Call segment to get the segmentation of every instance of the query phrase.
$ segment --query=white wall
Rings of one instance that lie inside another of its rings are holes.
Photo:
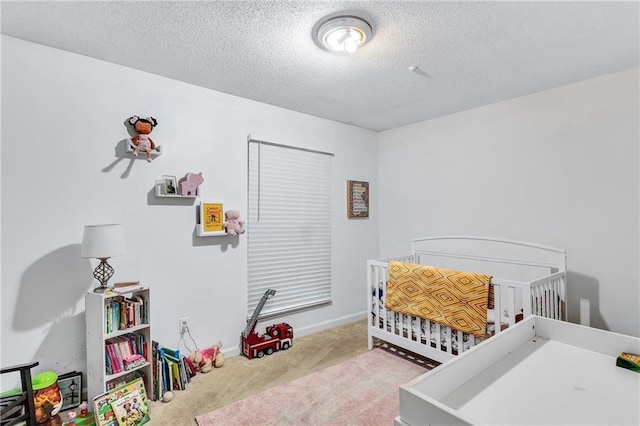
[[[40,370],[51,369],[60,373],[76,369],[85,371],[85,338],[84,293],[97,285],[90,275],[95,264],[79,256],[84,224],[123,223],[128,255],[115,261],[129,267],[138,264],[140,280],[152,288],[152,338],[172,347],[179,343],[179,316],[189,316],[192,334],[201,348],[223,341],[224,349],[236,349],[246,316],[246,234],[236,239],[224,237],[194,237],[196,206],[161,202],[152,195],[154,181],[164,174],[181,176],[188,172],[203,172],[202,199],[220,200],[246,214],[247,134],[278,139],[273,142],[292,141],[302,146],[335,153],[334,172],[334,201],[333,304],[278,319],[290,322],[298,335],[365,317],[365,259],[378,256],[375,190],[372,194],[372,216],[369,220],[347,221],[345,188],[347,179],[369,180],[373,189],[377,186],[377,135],[373,132],[266,105],[70,53],[2,36],[2,281],[1,286],[2,366],[39,359]],[[151,163],[122,156],[117,148],[129,136],[123,122],[132,115],[154,116],[159,123],[150,136],[165,152]]]
[[[593,326],[640,337],[639,223],[639,69],[634,69],[388,131],[379,134],[379,214],[381,255],[390,256],[409,252],[411,238],[438,235],[482,235],[536,242],[566,249],[569,269],[569,319],[577,323],[579,298],[588,298],[591,304],[590,315]]]

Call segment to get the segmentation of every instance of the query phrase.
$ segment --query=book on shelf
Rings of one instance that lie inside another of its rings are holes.
[[[112,368],[110,353],[109,355],[108,350],[105,350],[105,372],[107,375],[111,375],[114,374],[113,367]]]
[[[128,333],[127,334],[109,339],[105,342],[105,351],[108,362],[106,366],[106,374],[115,374],[123,371],[127,371],[135,368],[145,363],[147,359],[147,350],[144,334]]]
[[[122,282],[115,282],[113,285],[114,288],[125,288],[133,286],[140,285],[140,281],[126,281]]]
[[[106,390],[110,390],[121,386],[134,380],[138,378],[142,379],[145,384],[146,382],[146,375],[144,370],[135,370],[125,374],[121,376],[116,379],[112,380],[107,383]]]
[[[125,282],[117,282],[113,284],[112,292],[117,293],[126,293],[146,288],[138,281],[127,281]]]
[[[139,281],[130,281],[128,282],[119,282],[115,283],[112,289],[112,292],[118,294],[125,294],[144,289],[145,287],[141,285]]]
[[[105,332],[108,334],[120,330],[125,330],[138,325],[148,324],[148,301],[139,295],[128,298],[121,296],[116,296],[105,303]]]
[[[118,373],[122,370],[118,362],[118,359],[115,353],[115,350],[113,346],[109,344],[105,345],[105,350],[106,358],[108,361],[106,365],[106,374],[114,374]]]

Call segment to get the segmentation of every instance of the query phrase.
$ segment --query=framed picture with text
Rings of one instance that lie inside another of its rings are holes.
[[[347,218],[369,218],[369,182],[361,181],[347,180]]]
[[[197,234],[199,236],[213,236],[226,234],[224,228],[224,214],[223,203],[219,202],[202,202],[199,207],[198,215]]]

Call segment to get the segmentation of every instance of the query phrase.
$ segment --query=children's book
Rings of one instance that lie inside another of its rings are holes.
[[[147,398],[143,380],[139,377],[129,382],[95,398],[93,404],[97,426],[133,426],[142,425],[150,421],[149,410]],[[131,410],[135,405],[135,413]],[[132,406],[125,406],[128,402]]]
[[[144,424],[149,421],[148,408],[145,404],[141,404],[142,398],[138,389],[134,389],[121,397],[111,402],[111,407],[112,407],[119,426],[135,426]]]

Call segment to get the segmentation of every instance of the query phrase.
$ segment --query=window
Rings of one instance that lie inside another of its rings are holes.
[[[332,154],[255,140],[249,140],[248,212],[248,315],[252,314],[267,289],[275,289],[276,293],[265,305],[260,315],[280,313],[320,304],[331,302],[331,254]]]

